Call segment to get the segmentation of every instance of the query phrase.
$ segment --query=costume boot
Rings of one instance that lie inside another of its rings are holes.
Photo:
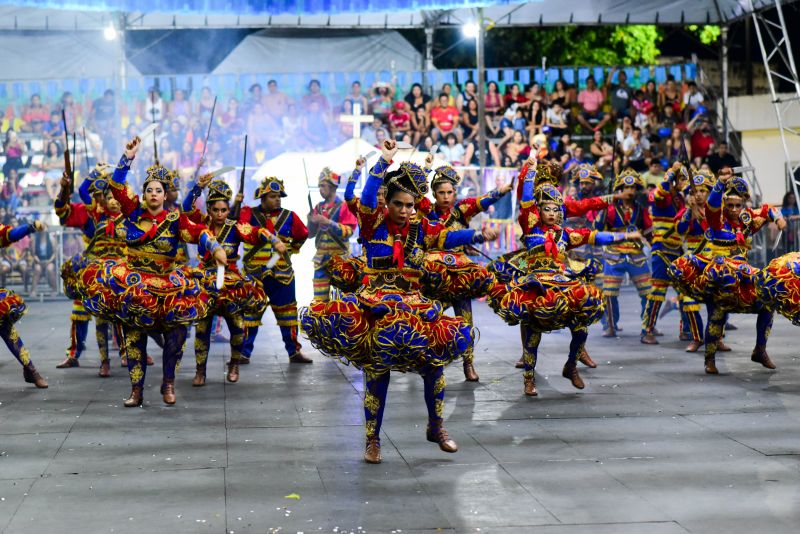
[[[48,384],[42,376],[38,372],[32,363],[30,363],[23,367],[23,374],[25,382],[35,384],[36,388],[44,389],[48,388]]]
[[[380,441],[378,437],[373,437],[371,438],[367,438],[364,459],[366,463],[374,464],[378,464],[382,461]]]
[[[124,407],[135,407],[142,406],[143,402],[143,390],[141,386],[133,386],[132,390],[129,398],[124,401]]]
[[[584,389],[585,385],[583,381],[578,372],[576,363],[572,363],[568,361],[565,365],[562,372],[562,377],[569,379],[574,387],[578,389]]]

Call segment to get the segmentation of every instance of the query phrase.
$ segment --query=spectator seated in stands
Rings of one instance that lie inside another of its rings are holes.
[[[739,162],[728,150],[728,142],[722,141],[716,146],[716,150],[713,154],[709,155],[707,160],[710,170],[716,175],[719,171],[720,168],[727,166],[733,168],[739,166]]]
[[[622,147],[624,158],[624,165],[638,172],[643,172],[647,169],[647,165],[650,155],[650,145],[648,140],[642,136],[642,130],[638,127],[634,127],[632,131],[632,135],[624,140]]]
[[[48,106],[42,104],[40,94],[33,94],[30,99],[30,103],[23,107],[21,117],[25,123],[24,130],[29,132],[42,133],[44,124],[48,122],[50,115]]]
[[[407,104],[403,101],[397,101],[388,116],[387,123],[392,137],[396,140],[402,139],[403,136],[410,133],[412,129],[411,122],[411,116],[407,110]],[[412,139],[412,144],[415,144]]]
[[[351,85],[351,92],[345,97],[344,102],[349,102],[351,106],[351,111],[354,109],[356,104],[360,105],[360,114],[366,114],[369,108],[367,98],[361,92],[361,83],[358,81],[354,81]]]
[[[459,143],[463,140],[463,130],[459,127],[460,115],[457,109],[449,104],[449,96],[443,93],[438,96],[438,105],[431,110],[431,122],[433,126],[431,134],[435,141],[443,142],[446,136],[451,133],[455,135]]]
[[[289,97],[278,89],[278,83],[274,80],[269,80],[267,84],[267,94],[262,97],[262,101],[266,112],[276,123],[279,128],[288,109]]]
[[[604,92],[597,88],[596,80],[591,76],[586,79],[587,87],[578,93],[578,102],[581,106],[581,110],[577,117],[578,122],[588,131],[595,132],[601,130],[611,119],[611,115],[603,111],[603,106],[606,96]]]
[[[568,133],[568,125],[567,112],[564,110],[559,102],[554,102],[547,112],[545,125],[549,128],[550,135],[556,138]]]
[[[456,137],[452,132],[446,136],[446,143],[439,146],[439,152],[442,156],[444,160],[453,165],[466,165],[465,154],[466,156],[466,151],[463,145],[459,143]]]
[[[665,170],[660,160],[652,158],[648,170],[644,173],[641,176],[648,188],[657,186],[663,182],[665,175]]]
[[[704,96],[699,90],[695,82],[691,80],[687,85],[687,91],[683,96],[683,104],[684,122],[689,122],[696,112],[702,112],[701,108],[704,101]]]
[[[623,71],[618,71],[613,67],[609,72],[606,82],[607,92],[609,96],[613,117],[618,120],[626,116],[630,116],[631,101],[633,96],[633,92],[631,88],[627,83],[627,74]],[[618,83],[613,84],[613,77],[616,72]]]
[[[317,103],[317,113],[328,113],[330,106],[328,99],[321,91],[321,86],[319,81],[313,78],[308,85],[308,93],[302,97],[302,107],[305,111],[309,111],[313,103]]]

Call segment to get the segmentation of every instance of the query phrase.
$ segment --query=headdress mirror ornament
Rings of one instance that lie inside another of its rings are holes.
[[[694,190],[701,189],[710,190],[716,182],[716,178],[712,172],[708,170],[701,169],[694,172],[691,181],[691,188]]]
[[[628,186],[635,186],[639,190],[644,190],[644,182],[638,172],[630,168],[626,168],[618,175],[614,183],[614,191],[618,190]]]
[[[739,197],[745,200],[749,199],[750,197],[749,187],[745,179],[737,176],[731,179],[726,186],[724,196],[725,198],[734,196]]]
[[[286,194],[283,181],[273,176],[271,177],[265,177],[255,192],[254,197],[255,199],[259,199],[271,192],[275,192],[279,193],[281,197],[286,197]]]
[[[594,184],[603,180],[603,176],[593,164],[584,163],[579,165],[572,171],[573,179],[579,183],[589,183]]]
[[[165,192],[168,192],[175,189],[175,182],[177,178],[176,174],[160,164],[156,164],[147,168],[144,183],[145,188],[148,183],[154,181],[161,183]]]
[[[229,185],[222,180],[215,180],[210,183],[208,187],[207,203],[210,204],[214,202],[222,200],[227,202],[231,200],[233,193]]]
[[[455,188],[460,184],[462,179],[453,168],[446,165],[444,165],[435,169],[433,178],[431,182],[431,189],[436,190],[439,185],[445,183],[450,183]]]

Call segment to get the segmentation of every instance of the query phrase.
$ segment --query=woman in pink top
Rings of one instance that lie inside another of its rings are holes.
[[[499,89],[497,83],[492,81],[487,84],[487,92],[485,96],[485,107],[486,113],[493,115],[500,113],[503,108],[503,98],[499,93]]]

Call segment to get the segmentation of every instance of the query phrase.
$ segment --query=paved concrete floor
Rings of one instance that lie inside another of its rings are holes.
[[[462,450],[446,455],[424,439],[426,418],[419,377],[393,375],[383,434],[384,463],[375,467],[363,463],[362,378],[352,369],[317,356],[314,366],[288,366],[270,314],[253,361],[236,386],[223,383],[224,345],[214,345],[207,387],[192,389],[193,351],[189,346],[178,384],[178,405],[166,408],[158,395],[160,368],[150,368],[145,409],[123,409],[120,402],[130,392],[125,371],[114,366],[112,379],[98,379],[96,347],[89,350],[80,369],[56,370],[67,338],[68,302],[33,303],[19,330],[51,387],[43,392],[23,384],[19,365],[6,354],[0,359],[0,533],[83,532],[530,532],[551,533],[796,532],[800,513],[800,330],[777,318],[769,348],[780,370],[774,373],[749,362],[755,318],[735,316],[739,329],[728,336],[734,352],[722,355],[718,378],[702,374],[702,356],[686,354],[674,336],[678,318],[675,312],[662,320],[663,343],[654,349],[639,344],[635,318],[639,300],[627,291],[623,297],[623,337],[605,340],[594,327],[588,345],[600,368],[582,371],[588,387],[580,393],[560,376],[568,337],[560,332],[543,337],[538,376],[540,398],[523,398],[521,373],[512,367],[519,354],[518,330],[503,325],[483,304],[475,304],[481,335],[476,361],[481,383],[465,384],[458,365],[447,370],[446,426]]]

